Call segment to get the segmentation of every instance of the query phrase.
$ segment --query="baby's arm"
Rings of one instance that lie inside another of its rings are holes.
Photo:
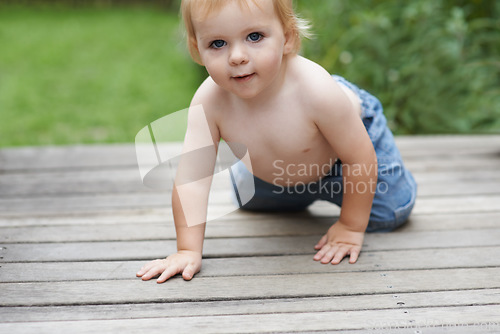
[[[220,137],[215,123],[206,116],[201,105],[190,107],[188,122],[188,126],[184,143],[182,156],[178,168],[172,195],[172,204],[177,240],[177,253],[171,255],[166,258],[152,261],[143,266],[136,275],[144,280],[148,280],[158,275],[158,283],[164,282],[174,275],[179,274],[186,280],[190,280],[201,268],[203,243],[209,191],[217,153],[217,148]]]
[[[157,280],[158,283],[163,283],[171,277],[181,273],[184,280],[190,280],[201,269],[202,253],[205,229],[205,223],[188,226],[179,197],[176,187],[174,187],[172,198],[172,205],[174,216],[177,240],[177,253],[171,255],[164,259],[158,259],[150,262],[143,266],[137,274],[138,277],[142,277],[143,280],[148,280],[158,275],[161,275]]]
[[[326,107],[320,110],[316,115],[316,124],[342,162],[342,168],[344,187],[343,197],[340,217],[336,223],[332,225],[328,231],[314,247],[318,251],[313,260],[329,263],[338,264],[345,256],[350,255],[350,263],[356,262],[362,247],[365,231],[368,223],[377,181],[377,158],[373,146],[360,117],[358,110],[337,86],[336,94],[330,94],[322,100]],[[327,106],[332,102],[335,108]]]
[[[364,238],[364,233],[368,224],[372,202],[377,180],[377,174],[376,156],[374,162],[366,161],[367,170],[360,174],[353,175],[353,164],[346,163],[342,160],[343,167],[344,189],[341,212],[339,220],[329,228],[328,232],[324,235],[316,245],[314,249],[319,250],[313,259],[325,263],[338,264],[346,255],[350,255],[349,263],[355,263],[361,251]],[[367,158],[371,157],[370,152],[366,152]],[[355,191],[360,188],[363,191]]]

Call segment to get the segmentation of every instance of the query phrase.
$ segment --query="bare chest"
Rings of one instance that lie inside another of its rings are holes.
[[[220,130],[223,139],[227,141],[242,144],[248,149],[254,175],[266,181],[276,183],[276,175],[285,175],[287,180],[293,182],[313,182],[322,176],[315,173],[304,173],[304,170],[316,170],[315,166],[327,166],[335,160],[335,154],[326,140],[312,120],[304,113],[292,109],[257,115],[240,119],[236,117],[230,117],[223,122]]]

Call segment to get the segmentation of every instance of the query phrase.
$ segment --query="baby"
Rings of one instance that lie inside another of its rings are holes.
[[[326,200],[341,206],[341,215],[314,247],[317,251],[313,259],[324,264],[337,264],[348,255],[350,263],[356,263],[361,250],[365,231],[389,231],[403,224],[409,216],[416,198],[416,184],[411,174],[406,170],[385,119],[380,102],[373,96],[338,76],[332,76],[319,65],[298,55],[301,38],[308,26],[294,14],[292,0],[182,0],[182,12],[187,32],[189,50],[194,60],[205,67],[210,76],[200,86],[192,99],[184,145],[184,152],[210,147],[209,153],[204,155],[205,175],[213,171],[217,149],[221,139],[228,143],[242,143],[246,148],[250,159],[241,159],[232,178],[235,190],[249,182],[254,182],[255,193],[251,200],[242,205],[242,209],[266,211],[290,211],[303,210],[316,200]],[[189,281],[201,268],[210,177],[193,183],[180,182],[194,172],[193,161],[181,161],[172,196],[172,205],[176,230],[178,252],[165,258],[149,262],[136,275],[146,281],[159,275],[157,282],[161,283],[177,274]]]

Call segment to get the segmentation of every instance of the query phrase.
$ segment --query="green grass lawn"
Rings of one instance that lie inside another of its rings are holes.
[[[177,14],[153,9],[116,8],[110,9],[53,9],[7,8],[0,8],[0,146],[39,145],[116,142],[133,142],[137,132],[149,123],[170,113],[187,107],[196,88],[202,78],[200,69],[191,61],[185,48]],[[182,140],[183,128],[167,136],[173,140]]]

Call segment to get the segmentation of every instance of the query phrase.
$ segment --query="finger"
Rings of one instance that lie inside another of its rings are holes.
[[[154,260],[149,262],[142,267],[136,275],[139,277],[142,276],[152,268],[156,265],[159,260]]]
[[[192,279],[196,272],[194,265],[190,264],[188,265],[187,265],[182,274],[183,279],[188,281]]]
[[[350,263],[352,264],[356,262],[359,256],[360,251],[356,249],[352,249],[354,250],[351,250],[349,262]]]
[[[157,261],[152,267],[151,265],[147,272],[142,275],[142,279],[144,280],[148,280],[154,277],[159,275],[166,269],[166,265],[161,262],[163,261]]]
[[[331,246],[328,244],[326,244],[319,250],[313,258],[316,261],[318,261],[322,259],[323,257],[327,252],[330,248]]]
[[[326,264],[330,262],[338,251],[339,249],[339,247],[337,246],[333,246],[327,251],[321,260],[321,263]]]
[[[137,278],[142,276],[150,270],[151,268],[150,266],[146,267],[146,266],[142,268],[136,273]]]
[[[161,272],[161,271],[155,268],[151,268],[150,270],[145,273],[141,276],[142,280],[146,281],[160,274]]]
[[[347,247],[340,247],[338,251],[335,255],[331,261],[332,264],[339,264],[342,260],[347,254],[349,250]]]
[[[142,275],[142,279],[144,280],[148,280],[155,277],[159,275],[164,271],[165,267],[163,266],[157,266],[150,268],[147,272]]]
[[[316,249],[320,249],[326,244],[327,240],[327,235],[324,235],[320,240],[314,247]]]
[[[136,274],[137,277],[140,277],[144,275],[149,269],[147,266],[148,265],[144,265]]]
[[[157,280],[157,283],[162,283],[166,281],[170,278],[181,272],[182,269],[178,267],[170,267],[166,268]]]

